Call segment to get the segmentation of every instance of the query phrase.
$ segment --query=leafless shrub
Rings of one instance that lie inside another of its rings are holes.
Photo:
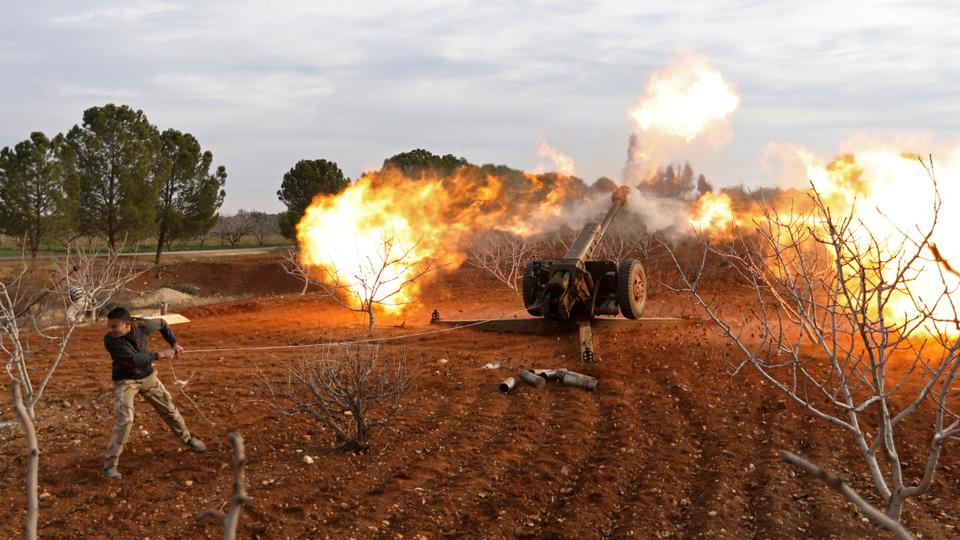
[[[651,255],[660,245],[660,244],[655,235],[648,233],[641,233],[631,237],[633,252],[642,260],[649,259]]]
[[[476,234],[469,245],[467,262],[473,266],[486,272],[499,281],[505,284],[515,292],[519,292],[519,281],[527,264],[537,257],[536,243],[529,238],[502,231],[493,230]]]
[[[618,264],[622,261],[629,258],[637,258],[638,252],[637,247],[643,237],[647,236],[644,232],[639,230],[619,227],[611,227],[601,239],[595,248],[591,256],[592,259],[615,261]]]
[[[575,240],[577,236],[577,231],[569,227],[563,227],[543,235],[544,255],[549,255],[550,258],[559,258],[563,257]]]
[[[855,210],[841,214],[830,208],[815,188],[810,195],[811,208],[782,215],[761,204],[762,214],[749,241],[745,235],[723,249],[705,243],[699,268],[687,272],[670,251],[682,279],[681,289],[690,293],[712,322],[742,355],[742,360],[729,366],[733,375],[748,366],[816,418],[845,430],[860,454],[875,490],[873,503],[820,466],[785,452],[782,459],[809,472],[852,502],[870,520],[904,538],[911,537],[900,522],[904,502],[929,491],[945,444],[960,435],[960,417],[955,406],[959,396],[954,388],[960,365],[960,317],[952,296],[958,288],[948,263],[940,258],[931,240],[937,225],[940,206],[939,193],[932,202],[929,224],[879,238],[858,218]],[[731,320],[700,286],[710,257],[717,257],[730,264],[753,294],[753,309],[739,320]],[[906,420],[920,421],[928,413],[931,426],[926,454],[918,457],[924,465],[915,479],[909,480],[899,448]],[[939,290],[919,290],[917,279],[921,272],[936,274]],[[894,378],[894,363],[908,367]],[[932,166],[926,168],[936,189]]]
[[[271,403],[279,413],[290,416],[307,413],[334,432],[338,446],[347,451],[357,452],[365,448],[371,432],[385,427],[400,409],[400,399],[410,389],[411,379],[403,361],[392,361],[380,356],[378,346],[362,343],[341,345],[333,344],[322,348],[313,355],[302,358],[295,363],[286,365],[286,381],[273,384],[264,376]]]

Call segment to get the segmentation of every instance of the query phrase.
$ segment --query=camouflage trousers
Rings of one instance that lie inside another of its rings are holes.
[[[104,468],[115,468],[131,431],[134,418],[134,398],[139,392],[153,407],[176,436],[185,443],[190,439],[191,435],[182,417],[173,402],[170,394],[159,379],[156,370],[147,377],[140,379],[130,379],[115,381],[115,413],[116,423],[113,429],[111,439],[107,447]]]

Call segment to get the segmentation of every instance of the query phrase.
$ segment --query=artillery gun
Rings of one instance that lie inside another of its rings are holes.
[[[612,192],[610,209],[600,223],[587,222],[562,259],[551,261],[532,261],[526,266],[522,279],[522,295],[525,309],[533,316],[556,321],[590,321],[598,315],[616,315],[620,313],[627,319],[636,319],[642,316],[646,302],[647,292],[646,276],[640,261],[629,259],[623,261],[618,265],[614,261],[588,260],[614,219],[626,202],[630,187],[623,186]]]
[[[624,260],[618,265],[614,261],[588,260],[614,219],[626,202],[630,189],[624,185],[613,192],[611,206],[601,223],[586,223],[563,258],[555,261],[533,261],[526,266],[522,279],[522,292],[524,307],[535,318],[475,320],[442,320],[438,311],[433,312],[431,323],[496,332],[524,332],[541,333],[579,329],[579,344],[582,363],[598,362],[592,328],[595,324],[613,330],[635,329],[638,325],[674,325],[695,322],[691,319],[664,317],[643,317],[647,296],[647,282],[642,264],[636,260]],[[597,318],[598,314],[612,317]],[[624,318],[615,318],[621,312]]]

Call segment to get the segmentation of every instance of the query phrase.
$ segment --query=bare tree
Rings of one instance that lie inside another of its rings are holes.
[[[563,227],[550,233],[543,235],[543,242],[545,249],[549,251],[550,258],[560,258],[566,253],[577,237],[577,231],[569,227]]]
[[[477,268],[485,271],[498,280],[502,282],[515,292],[519,292],[519,281],[527,264],[537,257],[535,242],[528,238],[503,231],[494,230],[476,234],[469,245],[467,262]]]
[[[248,213],[251,221],[251,234],[255,237],[258,246],[263,246],[265,240],[268,235],[280,233],[279,224],[279,215],[275,214],[269,214],[258,211],[253,211]]]
[[[644,236],[641,231],[630,229],[616,228],[609,231],[603,236],[591,255],[592,259],[607,260],[613,261],[618,264],[625,259],[634,257],[638,239]]]
[[[236,247],[239,242],[245,237],[253,233],[255,229],[252,213],[241,209],[234,216],[220,216],[213,230],[220,236],[222,245],[225,242],[230,244],[231,247]]]
[[[642,234],[638,234],[631,237],[632,243],[632,251],[638,255],[641,259],[645,260],[649,259],[650,256],[660,245],[655,235],[648,233],[644,233]]]
[[[39,511],[38,484],[39,454],[39,445],[34,421],[28,411],[23,398],[22,383],[17,379],[11,379],[10,384],[13,408],[16,413],[25,435],[27,450],[26,479],[27,509],[27,517],[24,523],[24,539],[33,540],[37,538],[37,534]]]
[[[741,233],[732,246],[721,249],[707,245],[697,269],[685,271],[674,252],[670,253],[681,274],[682,289],[690,293],[722,335],[731,341],[744,359],[730,366],[732,375],[748,366],[816,418],[845,430],[861,455],[875,491],[874,503],[821,467],[789,453],[782,454],[784,459],[823,481],[857,506],[864,516],[902,538],[910,536],[900,522],[905,501],[929,491],[945,444],[960,435],[960,421],[955,406],[957,374],[960,369],[960,320],[952,296],[958,285],[931,242],[940,208],[939,194],[935,195],[928,225],[879,236],[857,217],[856,207],[842,214],[830,208],[815,188],[810,195],[810,209],[780,214],[761,203],[762,213],[751,236]],[[717,257],[730,264],[753,293],[754,306],[749,315],[737,321],[728,319],[700,285],[705,267]],[[921,421],[927,413],[931,428],[923,469],[912,481],[907,478],[897,441],[906,420]],[[921,290],[918,279],[920,273],[937,276],[938,290]],[[904,374],[896,377],[888,370],[893,360],[908,362]],[[936,190],[932,167],[927,169]]]
[[[304,283],[301,295],[305,295],[308,289],[311,284],[318,284],[311,278],[310,267],[303,263],[298,247],[291,247],[286,250],[282,262],[283,267],[288,274],[296,278]]]
[[[214,226],[208,230],[202,232],[198,234],[194,239],[199,242],[199,246],[202,248],[209,239],[215,233]]]
[[[418,258],[415,255],[419,241],[404,247],[396,234],[384,231],[375,253],[359,254],[357,265],[350,268],[339,268],[334,265],[320,267],[320,279],[314,281],[322,290],[324,294],[346,309],[367,315],[368,321],[368,335],[373,335],[375,324],[375,310],[381,306],[399,306],[405,303],[397,299],[400,293],[408,289],[426,274],[436,269],[431,260]]]
[[[6,356],[5,369],[10,379],[14,406],[28,442],[27,477],[27,503],[28,511],[24,537],[36,538],[39,447],[36,435],[36,409],[58,366],[67,353],[67,346],[82,317],[76,317],[78,301],[85,306],[79,312],[101,310],[134,275],[129,265],[113,251],[99,258],[74,245],[68,245],[67,254],[63,259],[56,261],[51,283],[44,285],[38,283],[36,274],[30,272],[26,257],[21,257],[21,264],[9,278],[0,280],[0,351]],[[38,365],[41,355],[48,362],[45,367]],[[33,341],[46,342],[44,346],[36,346]],[[32,374],[43,374],[37,381]]]
[[[365,448],[371,431],[385,427],[400,409],[400,400],[409,390],[411,379],[402,361],[392,361],[380,357],[378,346],[364,343],[326,345],[314,355],[302,358],[297,363],[286,365],[286,381],[277,384],[277,388],[264,376],[271,403],[279,413],[290,416],[306,413],[333,431],[339,446],[344,450],[356,452]]]

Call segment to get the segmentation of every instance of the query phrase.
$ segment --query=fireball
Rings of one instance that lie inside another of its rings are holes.
[[[906,290],[892,291],[884,314],[900,321],[910,320],[929,310],[935,319],[952,321],[954,316],[949,295],[960,289],[960,278],[955,270],[960,268],[960,238],[952,233],[960,228],[960,151],[948,151],[937,164],[936,185],[916,155],[902,153],[884,148],[869,148],[839,156],[828,162],[818,161],[813,153],[803,150],[797,152],[798,161],[804,164],[806,178],[796,180],[796,185],[806,184],[816,190],[836,225],[849,218],[849,244],[842,256],[846,260],[855,254],[860,261],[845,263],[849,276],[866,267],[868,282],[880,278],[889,283],[895,281],[896,272],[906,272]],[[704,234],[723,237],[737,224],[749,223],[758,217],[751,209],[738,211],[724,194],[707,193],[695,202],[690,224]],[[787,222],[799,201],[788,197],[780,201],[767,201],[772,218]],[[825,223],[810,220],[805,226],[822,238],[826,236]],[[914,260],[909,257],[922,245],[921,256]],[[942,205],[937,213],[934,206],[939,200]],[[792,240],[785,237],[776,241],[784,243]],[[932,230],[933,234],[927,240],[924,235]]]
[[[297,235],[303,264],[320,270],[325,282],[344,293],[345,299],[358,309],[365,309],[372,303],[390,312],[400,311],[418,297],[425,273],[433,269],[459,266],[465,259],[464,246],[474,232],[486,229],[496,229],[523,235],[533,234],[561,212],[570,182],[569,177],[518,173],[500,176],[485,174],[477,167],[464,167],[448,178],[427,174],[409,178],[393,168],[367,173],[336,195],[316,197],[297,226]]]
[[[697,231],[715,235],[729,235],[737,221],[732,208],[732,198],[725,193],[708,192],[701,196],[694,204],[694,215],[690,219],[690,225]]]
[[[713,124],[724,121],[737,109],[740,100],[735,88],[721,73],[709,65],[704,57],[690,54],[682,57],[672,65],[656,72],[651,76],[638,106],[629,114],[642,131],[663,133],[690,142]]]
[[[948,154],[940,164],[936,186],[916,156],[883,149],[870,149],[840,157],[825,166],[811,168],[809,172],[814,188],[821,192],[831,211],[838,216],[851,215],[855,218],[852,228],[854,248],[861,253],[867,266],[877,268],[877,272],[889,282],[893,281],[895,274],[907,268],[908,291],[893,291],[887,313],[899,320],[908,320],[921,314],[921,305],[930,310],[936,319],[953,320],[952,305],[946,296],[957,290],[960,280],[948,269],[957,265],[960,248],[960,238],[952,234],[960,224],[958,213],[956,155]],[[909,258],[918,245],[924,245],[924,235],[933,229],[933,234],[917,261]],[[943,206],[935,213],[935,205],[939,196]]]

